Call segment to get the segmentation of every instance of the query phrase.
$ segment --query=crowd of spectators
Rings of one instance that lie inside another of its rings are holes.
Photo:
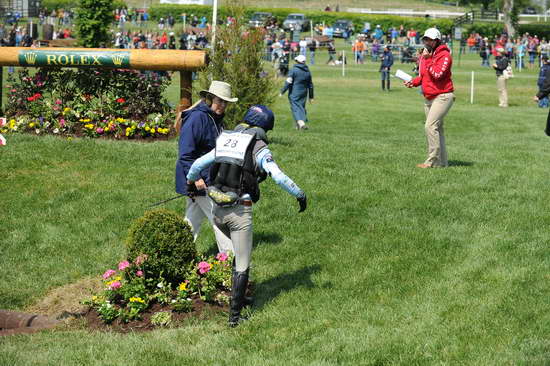
[[[540,66],[542,58],[550,55],[550,44],[545,38],[539,39],[538,35],[531,35],[527,33],[513,39],[504,34],[490,38],[486,36],[485,37],[477,33],[473,33],[461,42],[460,53],[478,53],[481,59],[481,65],[488,67],[491,63],[491,57],[496,57],[496,48],[503,48],[505,52],[505,56],[510,60],[514,60],[514,66],[517,68],[532,68]]]

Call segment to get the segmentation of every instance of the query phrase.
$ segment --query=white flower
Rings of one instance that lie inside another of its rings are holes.
[[[54,134],[58,134],[59,133],[59,129],[57,128],[56,127],[53,131]]]
[[[170,302],[174,303],[178,300],[172,299],[172,301]]]
[[[40,134],[40,130],[39,129],[35,129],[35,133],[38,134]]]
[[[164,286],[165,285],[161,282],[160,281],[157,285],[158,288],[163,288]]]

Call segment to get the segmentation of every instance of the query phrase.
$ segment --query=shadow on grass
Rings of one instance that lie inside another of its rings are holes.
[[[291,272],[283,273],[277,276],[257,284],[256,283],[254,291],[255,295],[254,309],[260,309],[268,303],[284,292],[293,290],[293,289],[302,287],[309,288],[313,288],[317,286],[312,282],[311,277],[314,274],[320,271],[321,266],[317,264],[304,267],[298,270]]]
[[[257,232],[259,233],[254,233],[254,241],[253,246],[255,249],[258,245],[269,244],[277,244],[281,242],[282,241],[282,237],[279,233],[275,232]]]
[[[269,139],[269,143],[275,145],[287,146],[292,146],[293,144],[289,141],[283,137],[279,136],[273,136],[275,137],[270,136]]]
[[[473,162],[469,162],[457,160],[450,160],[448,163],[450,167],[455,166],[473,166],[474,164]]]

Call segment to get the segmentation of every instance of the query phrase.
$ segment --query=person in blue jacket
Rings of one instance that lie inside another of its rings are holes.
[[[236,102],[238,98],[231,97],[231,86],[227,83],[213,80],[208,91],[204,90],[200,92],[202,99],[187,110],[183,111],[176,122],[176,129],[179,133],[179,149],[175,172],[176,192],[183,195],[193,193],[193,197],[187,199],[187,204],[185,214],[185,219],[191,226],[195,241],[199,233],[201,225],[206,216],[213,226],[219,252],[229,253],[233,251],[230,239],[214,226],[212,213],[213,205],[211,200],[207,197],[204,190],[196,192],[187,192],[187,175],[191,166],[196,160],[210,151],[215,147],[216,140],[223,130],[224,126],[223,120],[225,110],[228,104]],[[200,173],[199,181],[209,182],[208,170],[204,169]]]
[[[390,91],[390,69],[394,62],[394,58],[389,45],[386,45],[384,48],[383,54],[381,58],[381,62],[380,69],[381,74],[382,90],[384,90],[387,88],[388,91]]]
[[[546,78],[547,73],[548,75],[548,70],[550,70],[550,63],[547,55],[543,55],[542,58],[542,64],[540,69],[539,76],[537,81],[537,85],[539,89],[539,93],[542,89]],[[542,99],[538,101],[538,106],[541,108],[547,108],[549,105],[549,100],[548,96],[547,96],[542,98]]]
[[[235,253],[231,293],[229,323],[231,327],[237,326],[242,320],[241,311],[246,304],[245,294],[248,282],[253,239],[252,207],[260,198],[259,184],[269,176],[283,189],[296,198],[300,207],[299,212],[303,212],[307,206],[306,194],[278,167],[268,146],[267,132],[274,127],[274,116],[272,111],[264,105],[254,105],[248,110],[243,119],[244,123],[239,124],[233,131],[224,131],[216,143],[216,148],[194,162],[187,175],[187,183],[190,189],[205,190],[206,186],[200,172],[211,165],[208,195],[214,202],[214,224],[231,238]]]
[[[298,55],[295,59],[296,63],[290,72],[280,93],[281,97],[287,90],[292,114],[295,121],[295,125],[296,129],[308,129],[306,122],[308,123],[306,107],[306,102],[309,94],[310,103],[312,103],[314,99],[314,89],[311,74],[306,64],[306,57],[302,55]]]

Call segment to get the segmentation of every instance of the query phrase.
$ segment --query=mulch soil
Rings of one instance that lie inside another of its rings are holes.
[[[100,331],[112,331],[122,333],[150,331],[160,328],[162,328],[151,323],[151,317],[156,313],[161,311],[172,312],[172,317],[171,326],[177,326],[187,319],[209,317],[218,314],[228,314],[229,310],[229,304],[210,303],[202,300],[197,296],[192,297],[193,307],[191,312],[174,312],[170,304],[163,304],[155,303],[141,314],[141,319],[132,321],[125,323],[117,319],[110,324],[105,324],[94,309],[90,308],[82,317],[85,321],[88,329]],[[249,282],[246,293],[246,297],[253,297],[254,289],[254,282]],[[231,295],[225,291],[222,291],[225,295]]]
[[[133,320],[127,323],[122,322],[118,319],[110,324],[105,324],[94,309],[90,309],[83,317],[86,321],[88,328],[92,330],[105,331],[112,331],[120,333],[151,331],[161,327],[151,324],[151,317],[158,312],[163,311],[172,313],[172,319],[171,324],[176,326],[181,323],[186,319],[195,318],[199,318],[204,314],[223,314],[229,312],[229,305],[225,304],[222,305],[213,303],[207,303],[198,298],[193,298],[193,310],[190,312],[175,312],[170,305],[154,304],[149,308],[145,312],[141,313],[141,319],[137,320]]]

